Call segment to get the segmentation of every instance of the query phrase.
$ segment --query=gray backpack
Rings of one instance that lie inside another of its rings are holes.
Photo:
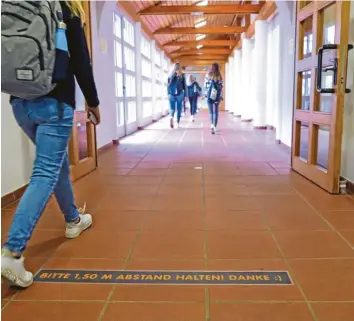
[[[55,63],[56,53],[56,29],[62,17],[62,9],[59,1],[2,1],[1,18],[1,91],[10,95],[24,99],[32,100],[45,95],[49,93],[55,86],[52,81]]]

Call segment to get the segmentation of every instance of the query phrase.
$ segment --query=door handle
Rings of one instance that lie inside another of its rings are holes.
[[[335,58],[330,62],[334,62],[332,66],[325,67],[323,68],[322,66],[323,54],[325,50],[334,50],[338,49],[338,45],[336,44],[327,44],[319,48],[318,53],[317,73],[316,84],[316,88],[317,92],[322,93],[329,93],[331,94],[335,93],[335,89],[331,88],[322,88],[322,71],[326,72],[331,71],[333,71],[333,85],[337,85],[338,60],[339,59]],[[348,51],[352,50],[354,45],[350,44],[348,46]],[[344,93],[350,93],[351,89],[346,88]]]
[[[336,84],[337,82],[338,58],[334,58],[332,66],[324,68],[322,67],[323,55],[324,51],[327,50],[334,50],[338,48],[339,47],[335,44],[326,44],[319,48],[318,53],[317,69],[316,88],[317,92],[322,93],[328,93],[332,94],[336,91],[332,88],[322,88],[322,71],[333,71],[334,74],[333,79],[333,83]]]

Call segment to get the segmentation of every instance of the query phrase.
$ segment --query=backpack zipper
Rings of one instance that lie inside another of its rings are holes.
[[[47,46],[48,50],[51,50],[50,37],[50,30],[47,19],[46,18],[44,14],[39,14],[39,15],[43,20],[44,23],[46,27],[46,36]]]
[[[21,4],[17,3],[13,3],[9,1],[10,2],[5,2],[6,4],[10,4],[10,5],[19,7],[32,13],[33,14],[35,14],[35,12],[25,6],[24,6]]]
[[[48,50],[51,50],[50,34],[50,30],[47,19],[46,18],[44,14],[39,13],[38,16],[40,16],[42,19],[45,25],[46,29],[46,38],[47,46]],[[21,4],[8,2],[8,4],[15,6],[17,6],[32,13],[32,14],[36,15],[36,13],[30,9],[26,7]],[[8,15],[6,14],[11,15],[19,19],[28,22],[26,23],[30,23],[32,22],[28,19],[24,18],[23,17],[13,13],[6,13],[6,12],[2,14]],[[21,30],[22,31],[27,30],[25,29]]]
[[[14,13],[8,12],[4,12],[0,15],[11,16],[12,16],[29,24],[32,22],[29,19],[25,18],[20,15]]]
[[[39,52],[40,70],[43,71],[44,69],[44,57],[42,49],[39,42],[36,38],[26,35],[6,35],[2,34],[2,36],[7,37],[19,37],[31,39],[37,44],[39,51]]]

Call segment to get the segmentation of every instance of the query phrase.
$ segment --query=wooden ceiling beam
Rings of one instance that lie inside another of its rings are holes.
[[[201,40],[199,41],[174,41],[167,43],[163,45],[164,48],[169,47],[196,47],[197,45],[210,46],[222,46],[220,47],[229,46],[235,46],[238,42],[234,40]]]
[[[161,28],[154,32],[154,35],[171,34],[229,34],[242,33],[247,31],[247,27],[235,26],[233,27],[204,27],[200,28],[190,27],[166,28]]]
[[[181,50],[171,53],[170,52],[171,57],[187,55],[202,54],[200,55],[208,54],[227,55],[231,54],[229,49],[206,49],[202,48],[204,49],[185,50]]]
[[[177,60],[191,60],[189,59],[196,60],[226,60],[228,56],[226,55],[186,55],[184,56],[176,57],[172,57],[172,59]]]
[[[188,5],[180,6],[154,6],[144,9],[137,14],[141,15],[167,15],[190,14],[199,14],[197,13],[209,14],[258,14],[262,7],[262,5],[256,4],[234,4],[232,5],[219,5],[197,6],[192,6]]]
[[[213,63],[217,63],[220,65],[222,65],[226,63],[228,61],[224,60],[187,60],[183,61],[179,61],[182,66],[203,66],[210,67]]]

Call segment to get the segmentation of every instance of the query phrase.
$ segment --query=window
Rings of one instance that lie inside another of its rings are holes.
[[[304,58],[311,56],[312,52],[312,43],[313,37],[312,32],[311,34],[305,35],[303,41],[304,39],[303,48],[303,52]]]
[[[334,44],[335,42],[335,25],[325,26],[325,38],[324,40],[325,44]]]
[[[116,71],[115,73],[115,77],[116,93],[116,97],[123,97],[123,76],[121,72]]]
[[[133,50],[128,47],[124,46],[124,53],[125,65],[126,69],[130,71],[135,72],[135,54],[134,50]]]
[[[131,75],[127,74],[125,78],[126,80],[126,96],[129,97],[135,97],[136,95],[135,77]]]
[[[154,61],[157,66],[161,66],[161,52],[154,47],[153,49],[154,55]]]
[[[122,68],[122,46],[120,42],[115,40],[114,43],[114,52],[115,62],[115,66],[119,68]]]
[[[127,124],[132,123],[136,121],[136,102],[134,101],[129,101],[128,104],[127,108],[128,110],[128,115]]]
[[[114,22],[113,20],[114,30],[114,34],[117,38],[121,39],[121,17],[115,13],[114,12],[113,18]]]
[[[136,45],[135,44],[134,33],[134,25],[131,23],[125,18],[123,18],[124,23],[123,34],[124,37],[124,41],[132,46]]]
[[[143,80],[142,83],[142,94],[143,98],[149,97],[150,99],[152,95],[152,86],[151,81],[147,80]]]
[[[152,69],[151,71],[152,66],[150,60],[143,58],[142,59],[142,74],[144,77],[151,78],[152,74]]]
[[[144,101],[143,106],[143,118],[148,117],[152,115],[152,102],[150,101]]]
[[[151,59],[151,44],[149,40],[143,36],[141,40],[141,51],[142,55],[149,59]]]

